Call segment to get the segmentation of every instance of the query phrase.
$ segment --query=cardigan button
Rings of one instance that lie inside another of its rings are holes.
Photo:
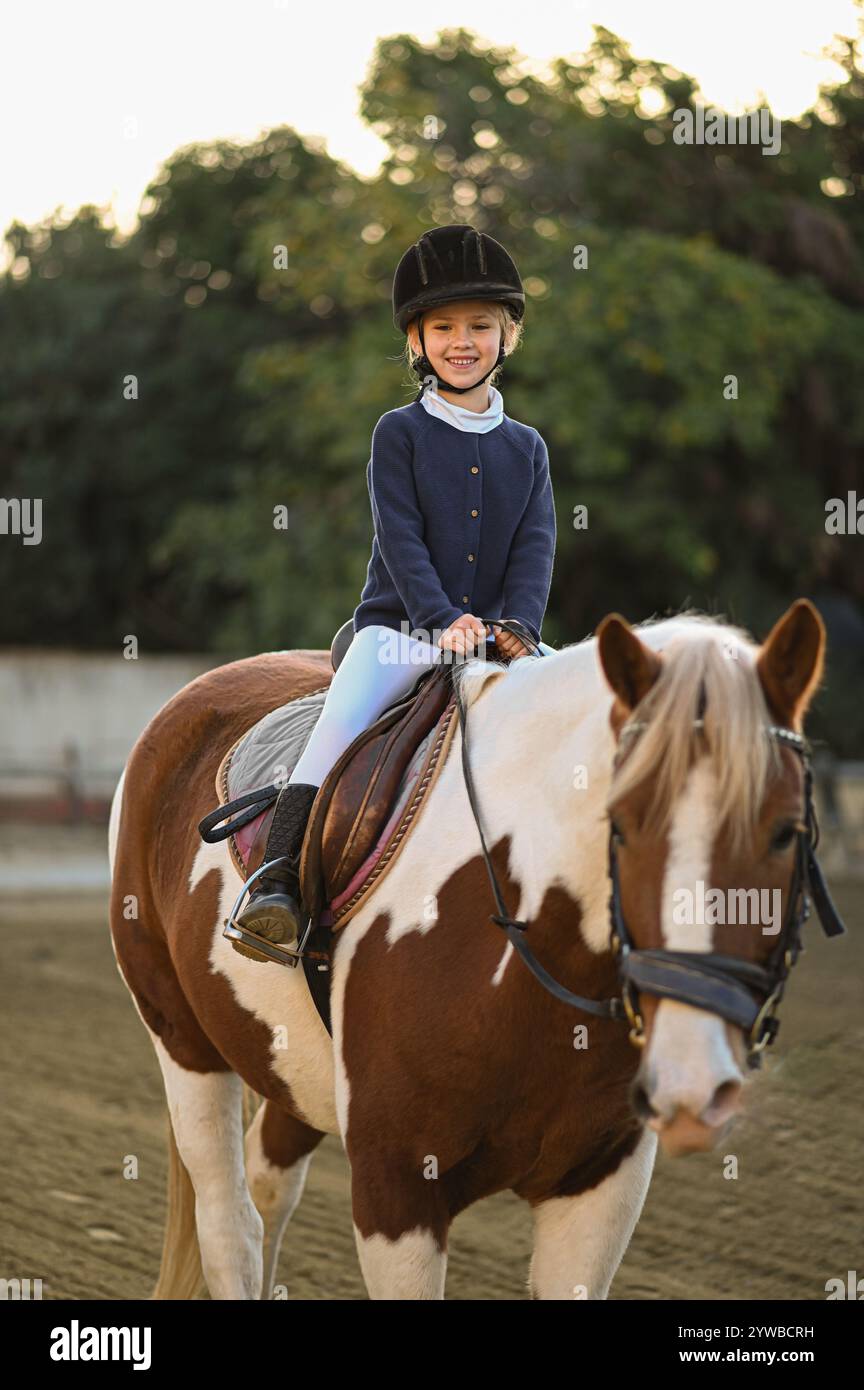
[[[469,596],[467,595],[463,595],[463,599],[462,600],[463,604],[467,604],[469,601]]]
[[[474,519],[475,518],[479,515],[478,509],[474,509],[471,511],[471,515]]]
[[[475,465],[471,467],[471,470],[472,474],[477,474],[479,471],[479,467]]]
[[[469,553],[467,558],[469,562],[473,562],[475,558],[475,557],[473,553]]]

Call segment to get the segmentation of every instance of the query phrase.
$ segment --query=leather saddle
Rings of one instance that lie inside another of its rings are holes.
[[[313,916],[342,895],[374,849],[388,821],[404,775],[420,745],[442,719],[449,705],[455,713],[449,667],[439,665],[423,672],[410,693],[389,708],[346,749],[326,777],[313,804],[300,861],[301,888],[306,905]]]
[[[331,1033],[330,988],[333,931],[345,924],[397,857],[442,766],[459,720],[451,664],[441,662],[423,670],[411,690],[357,737],[336,762],[320,788],[310,814],[299,864],[302,895],[310,914],[309,936],[293,963],[301,961],[310,993],[324,1027]],[[316,718],[316,703],[326,696],[326,686],[267,715],[222,758],[216,780],[220,805],[203,820],[198,829],[208,843],[228,838],[235,865],[244,881],[261,865],[279,789],[275,784],[245,792],[228,801],[229,771],[236,750],[272,717],[287,714],[295,733],[302,724],[310,733]],[[335,672],[354,638],[352,621],[340,627],[331,645],[331,664]],[[251,837],[244,856],[238,847],[237,832],[245,828]],[[532,641],[531,635],[515,620],[506,620],[505,626]],[[296,751],[290,766],[294,766],[302,750]]]
[[[318,917],[336,900],[344,901],[347,889],[382,838],[410,765],[422,758],[416,779],[416,790],[407,800],[387,842],[401,840],[416,815],[417,808],[442,760],[456,714],[449,664],[424,669],[409,692],[385,710],[374,723],[360,733],[339,758],[323,782],[311,810],[300,858],[301,891],[311,917]],[[274,784],[229,801],[229,769],[240,740],[221,762],[216,781],[221,806],[201,823],[203,838],[213,840],[231,837],[232,859],[244,880],[262,864],[278,789]],[[331,663],[336,670],[354,637],[350,619],[332,639]],[[233,833],[254,817],[246,856],[241,855]],[[333,927],[343,925],[358,893],[333,916]],[[220,811],[224,822],[238,810],[240,814],[216,831]],[[314,705],[306,719],[309,733],[314,722]],[[307,704],[323,698],[324,693],[305,698]],[[430,737],[440,723],[440,736]]]

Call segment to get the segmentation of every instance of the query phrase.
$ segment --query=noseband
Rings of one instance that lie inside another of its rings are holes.
[[[801,760],[804,773],[805,809],[803,827],[796,832],[795,859],[787,911],[774,949],[764,966],[717,953],[637,949],[623,917],[614,826],[610,825],[608,849],[610,944],[618,964],[621,996],[603,1000],[588,999],[564,988],[538,961],[525,940],[529,924],[508,916],[483,833],[468,751],[466,712],[458,688],[456,698],[462,737],[462,763],[465,782],[498,912],[489,919],[502,928],[527,967],[547,990],[564,1003],[598,1017],[629,1021],[631,1040],[638,1046],[644,1045],[645,1033],[639,1002],[641,992],[662,1000],[671,999],[714,1014],[740,1027],[747,1041],[749,1066],[759,1067],[763,1050],[773,1042],[780,1025],[775,1015],[789,974],[804,947],[800,935],[813,905],[826,937],[842,935],[846,930],[832,901],[816,856],[819,834],[812,793],[812,773],[807,742],[801,734],[779,726],[766,725],[767,737],[794,750]],[[530,634],[513,620],[489,620],[512,632],[543,656]],[[629,721],[619,732],[619,755],[621,742],[639,735],[647,727],[645,721]],[[692,726],[701,730],[704,721],[697,717]]]

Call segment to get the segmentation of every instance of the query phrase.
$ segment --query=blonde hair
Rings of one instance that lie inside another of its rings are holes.
[[[508,305],[496,301],[492,301],[487,304],[488,311],[498,319],[501,328],[502,340],[504,344],[505,358],[510,356],[521,344],[523,333],[523,321],[515,319]],[[423,316],[421,313],[411,320],[406,330],[404,357],[409,369],[413,368],[414,364],[422,354],[415,352],[411,345],[408,330],[416,324],[419,328],[419,323]],[[501,362],[486,379],[488,385],[494,385],[503,365]],[[410,381],[406,383],[416,392],[417,386],[417,379],[412,370]],[[423,312],[428,313],[434,312],[434,308]]]

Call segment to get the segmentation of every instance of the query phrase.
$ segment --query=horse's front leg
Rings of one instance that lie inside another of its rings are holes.
[[[606,1299],[612,1279],[622,1259],[642,1209],[653,1169],[657,1140],[653,1131],[645,1130],[632,1154],[625,1158],[614,1172],[593,1187],[574,1196],[556,1196],[534,1205],[534,1244],[529,1279],[532,1297],[545,1300]]]
[[[385,1300],[443,1299],[447,1260],[447,1237],[451,1218],[437,1179],[425,1176],[421,1168],[402,1155],[387,1157],[373,1147],[368,1155],[351,1153],[354,1230],[362,1272],[370,1299]]]

